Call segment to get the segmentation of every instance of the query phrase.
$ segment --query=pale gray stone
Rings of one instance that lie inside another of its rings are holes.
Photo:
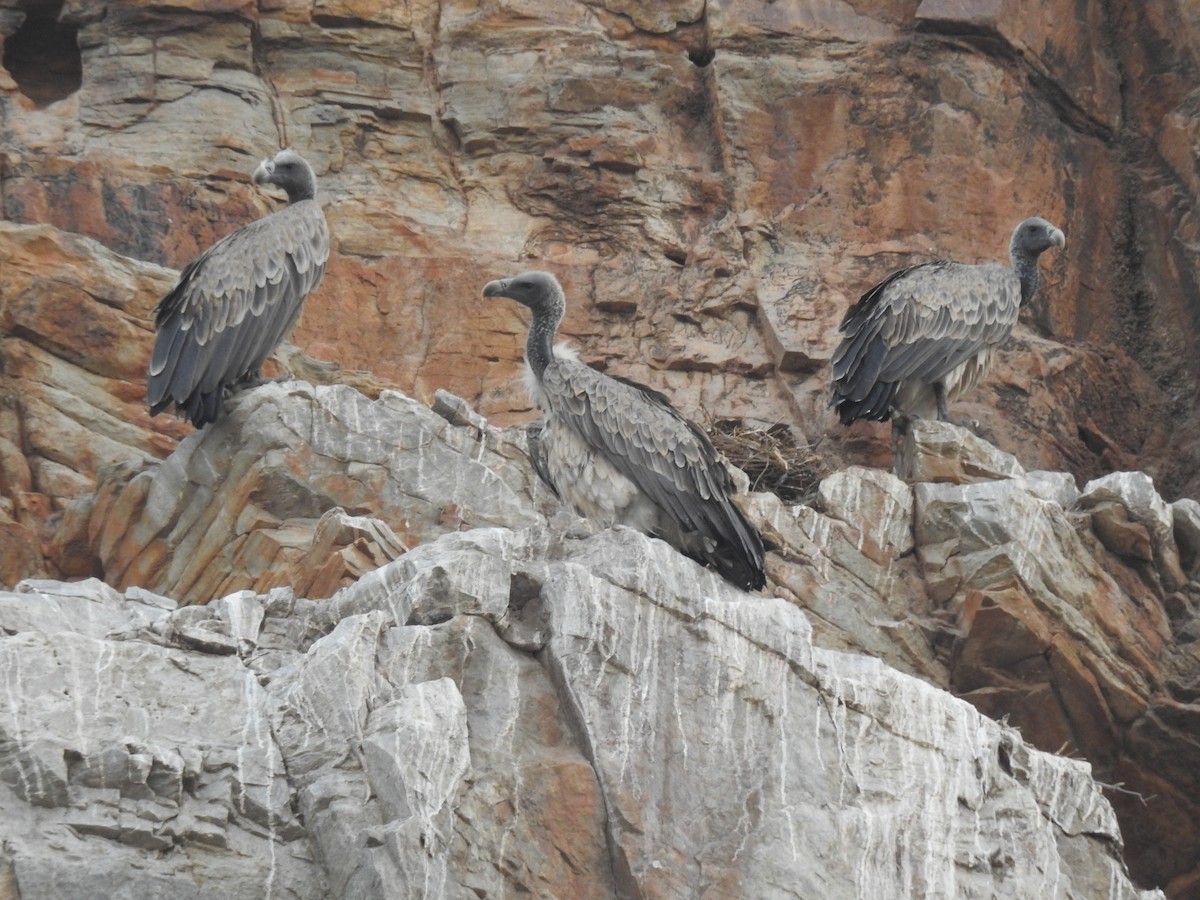
[[[1138,704],[1121,695],[1133,685],[1138,690],[1149,690],[1145,676],[1105,634],[1103,617],[1118,615],[1127,621],[1137,621],[1135,604],[1097,558],[1096,549],[1077,530],[1073,516],[1056,502],[1045,500],[1026,490],[1019,479],[968,484],[920,484],[915,487],[915,536],[929,594],[946,607],[959,613],[971,592],[1019,590],[1089,655],[1089,666],[1098,680],[1114,686],[1114,702]]]
[[[768,569],[779,594],[810,611],[813,625],[825,646],[874,654],[902,670],[940,681],[946,676],[933,659],[924,623],[907,598],[921,579],[912,554],[902,554],[899,549],[912,541],[911,506],[906,513],[902,494],[891,496],[891,475],[878,483],[890,490],[863,489],[860,495],[872,501],[878,520],[869,524],[865,520],[848,522],[807,506],[785,507],[774,494],[751,494],[746,505],[753,521],[763,524],[764,536],[780,548],[768,557]],[[863,538],[871,532],[881,537],[882,545]],[[830,500],[830,509],[837,514],[838,504]],[[775,558],[782,558],[787,565],[774,565]],[[831,496],[844,496],[840,489]],[[842,484],[860,484],[855,479]]]
[[[469,759],[466,712],[462,697],[453,681],[449,677],[407,685],[399,690],[393,700],[373,710],[368,721],[363,743],[368,776],[374,793],[380,799],[385,822],[413,816],[428,824],[449,803],[469,768]]]
[[[903,555],[913,549],[913,506],[912,489],[900,479],[882,470],[859,467],[852,467],[833,474],[822,480],[818,488],[816,507],[829,516],[860,528],[863,538],[895,556]]]
[[[206,653],[223,654],[235,654],[238,650],[238,641],[229,634],[230,622],[219,617],[216,607],[211,606],[186,606],[173,611],[170,616],[170,632],[172,639],[183,645],[192,647]]]
[[[1158,493],[1150,476],[1142,472],[1115,472],[1090,482],[1085,486],[1076,504],[1077,508],[1090,512],[1094,532],[1115,553],[1152,563],[1154,567],[1150,577],[1160,579],[1165,592],[1175,591],[1186,582],[1180,563],[1179,552],[1175,542],[1174,514],[1171,507]],[[1145,531],[1145,541],[1140,540],[1139,529]]]
[[[216,614],[226,625],[229,637],[233,640],[238,651],[244,655],[253,649],[257,644],[265,613],[264,606],[259,596],[248,590],[243,590],[216,600],[210,605]]]
[[[475,411],[465,399],[443,389],[439,388],[435,392],[433,401],[430,407],[432,411],[441,416],[453,425],[460,426],[471,426],[482,432],[488,427],[486,419]]]
[[[30,579],[19,583],[14,592],[0,591],[0,630],[11,632],[37,631],[49,635],[70,631],[96,638],[103,638],[112,633],[127,629],[148,628],[162,621],[174,606],[172,602],[148,593],[135,593],[132,598],[126,597],[96,578],[72,583]]]
[[[265,693],[236,658],[162,646],[125,635],[117,641],[65,630],[50,635],[34,627],[0,640],[0,730],[9,752],[0,753],[0,797],[7,853],[24,897],[262,897],[269,893],[300,898],[326,897],[323,871],[311,861],[305,831],[297,830],[283,760],[271,734]],[[145,604],[121,597],[127,619],[125,631],[144,614]],[[87,599],[91,587],[87,584],[59,587],[58,594],[75,588]],[[32,592],[15,596],[40,604],[44,596]],[[212,856],[220,848],[235,848],[238,852]],[[60,808],[60,816],[35,812]]]
[[[129,510],[131,520],[98,536],[93,549],[111,577],[137,570],[146,588],[171,593],[180,603],[204,603],[239,589],[269,585],[278,546],[307,537],[307,558],[318,568],[341,547],[363,541],[375,566],[401,555],[405,548],[466,527],[524,527],[545,521],[530,499],[536,477],[528,466],[509,463],[524,454],[494,429],[455,426],[424,405],[396,391],[385,391],[374,401],[345,385],[319,386],[289,381],[268,383],[235,399],[225,420],[186,436],[171,456],[113,489]],[[143,573],[138,566],[146,553],[163,554],[163,564]],[[254,544],[253,537],[286,527],[292,532]],[[268,570],[262,584],[254,582],[259,570]],[[108,475],[118,482],[128,474],[113,471]]]
[[[1045,500],[1057,503],[1065,509],[1069,508],[1078,500],[1080,493],[1073,476],[1068,473],[1033,470],[1025,473],[1020,479],[1023,485],[1031,494]]]
[[[897,476],[907,482],[948,482],[958,484],[1018,477],[1025,473],[1015,456],[1000,450],[977,436],[969,429],[942,421],[914,418],[909,421],[898,444],[894,466]]]
[[[450,848],[456,812],[454,801],[470,768],[466,710],[456,685],[448,677],[409,685],[397,691],[395,699],[372,711],[363,743],[365,767],[383,818],[384,843],[397,878],[389,880],[401,893],[411,896],[420,895],[424,885],[448,885],[453,877]]]
[[[507,529],[476,529],[469,532],[448,534],[416,548],[394,562],[368,573],[329,600],[338,615],[355,614],[372,610],[386,611],[395,624],[434,623],[461,613],[485,615],[497,622],[508,609],[509,584],[512,568],[502,549],[513,544],[512,532]]]
[[[528,896],[946,897],[1142,897],[1125,876],[1117,821],[1085,763],[1039,752],[970,705],[869,655],[816,648],[809,616],[828,628],[825,616],[917,669],[922,631],[890,597],[921,561],[930,587],[955,602],[965,593],[1017,582],[1081,636],[1097,588],[1120,594],[1054,491],[1018,478],[969,484],[905,484],[885,473],[854,469],[825,480],[816,510],[756,494],[747,501],[792,564],[779,586],[812,604],[808,614],[788,598],[746,594],[660,541],[625,528],[489,527],[442,534],[362,577],[326,603],[296,597],[289,589],[231,594],[203,607],[180,608],[92,583],[33,583],[0,598],[0,810],[5,864],[24,893],[41,897],[330,898]],[[1094,669],[1109,682],[1137,680],[1110,648]]]
[[[1179,550],[1182,565],[1192,579],[1200,580],[1200,502],[1189,498],[1183,498],[1171,504],[1172,519],[1176,544]]]
[[[983,717],[971,706],[870,659],[815,649],[805,615],[788,603],[715,590],[705,580],[685,589],[688,572],[668,563],[666,546],[626,530],[597,535],[580,561],[556,568],[543,589],[556,631],[548,647],[549,659],[589,736],[588,746],[607,801],[609,833],[626,877],[656,896],[685,896],[704,885],[737,884],[740,895],[760,897],[863,896],[994,896],[996,874],[989,868],[962,864],[993,846],[1012,855],[1004,867],[1005,891],[1014,896],[1045,896],[1047,864],[1056,872],[1057,891],[1087,896],[1098,872],[1122,882],[1120,862],[1107,848],[1120,839],[1115,820],[1085,767],[1029,751],[1014,732]],[[1085,818],[1083,845],[1102,835],[1090,856],[1093,870],[1059,871],[1062,822]],[[1016,745],[1052,768],[1053,777],[1029,765],[1030,774],[1009,772],[1001,761]],[[698,640],[710,650],[696,655],[681,649]],[[1109,895],[1136,896],[1128,885]]]

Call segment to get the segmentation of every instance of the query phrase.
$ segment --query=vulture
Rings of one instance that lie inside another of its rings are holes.
[[[552,343],[565,311],[565,294],[553,274],[533,271],[486,284],[484,297],[508,297],[530,308],[533,313],[526,346],[526,383],[532,400],[545,415],[540,428],[531,430],[530,450],[535,470],[568,505],[603,528],[619,523],[662,539],[687,556],[715,568],[728,581],[747,591],[765,586],[763,540],[730,499],[733,482],[706,433],[678,413],[664,395],[634,382],[600,373]]]
[[[1007,339],[1017,321],[1020,307],[1031,300],[1039,286],[1038,256],[1051,247],[1065,247],[1064,232],[1042,218],[1032,217],[1018,224],[1010,240],[1011,267],[999,263],[971,265],[945,260],[928,262],[897,271],[867,291],[846,314],[838,328],[843,338],[832,358],[832,404],[844,426],[858,419],[887,420],[896,415],[903,423],[910,415],[947,421],[947,403],[971,390],[990,366],[996,347]]]
[[[149,367],[148,400],[151,415],[157,415],[172,405],[198,428],[220,418],[227,393],[262,383],[261,367],[298,320],[304,298],[320,284],[329,254],[329,233],[324,215],[315,197],[316,183],[312,167],[298,154],[289,148],[260,163],[253,176],[255,184],[274,184],[287,192],[288,206],[225,236],[183,269],[178,283],[154,309],[156,337]]]

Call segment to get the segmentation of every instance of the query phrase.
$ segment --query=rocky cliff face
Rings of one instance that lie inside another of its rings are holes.
[[[530,483],[517,430],[498,432],[443,396],[440,415],[392,391],[372,402],[351,389],[286,382],[243,396],[228,420],[187,438],[169,459],[131,474],[129,465],[107,470],[95,499],[71,508],[80,523],[77,552],[92,556],[112,583],[29,580],[1,596],[0,807],[7,825],[0,869],[13,897],[469,897],[864,897],[1152,897],[1129,878],[1121,847],[1141,850],[1158,823],[1148,811],[1185,807],[1195,786],[1184,703],[1167,700],[1167,679],[1196,670],[1161,601],[1164,580],[1200,576],[1200,503],[1164,504],[1141,475],[1113,475],[1078,493],[1069,477],[1030,472],[951,425],[914,434],[907,458],[913,469],[1005,473],[983,481],[918,481],[912,487],[877,469],[848,468],[824,480],[816,505],[785,508],[773,494],[750,494],[748,507],[778,547],[769,564],[774,596],[748,596],[660,542],[622,528],[593,533]],[[1125,831],[1097,781],[1119,771],[1125,792],[1155,789],[1146,809],[1129,808]],[[1162,865],[1195,853],[1187,835],[1158,833]],[[305,577],[314,595],[343,582],[328,600],[302,598],[284,581]],[[1030,739],[1063,739],[1059,755],[1033,749]],[[182,608],[162,594],[215,599]],[[978,711],[1013,713],[1004,725]]]
[[[3,601],[8,727],[0,754],[17,847],[0,888],[85,896],[90,874],[164,859],[129,896],[176,895],[178,873],[217,865],[235,895],[371,893],[373,884],[442,884],[447,892],[688,896],[700,887],[724,894],[988,894],[997,878],[1035,895],[1125,896],[1114,829],[1081,766],[1028,748],[1089,760],[1115,812],[1133,882],[1186,897],[1200,889],[1196,619],[1200,590],[1200,290],[1197,285],[1197,14],[1189,4],[968,2],[415,2],[184,0],[155,4],[0,0],[0,422],[0,583],[40,577]],[[808,506],[751,494],[749,510],[775,542],[768,601],[737,599],[707,575],[631,534],[586,535],[533,482],[517,435],[495,430],[531,415],[515,377],[525,325],[513,307],[478,297],[486,280],[535,265],[558,273],[572,302],[565,328],[595,365],[651,383],[707,424],[784,425],[827,474]],[[291,368],[304,379],[245,395],[229,424],[200,434],[143,406],[151,311],[183,262],[273,204],[248,183],[255,161],[287,143],[314,161],[336,246],[327,277],[295,334]],[[987,383],[952,411],[979,427],[919,429],[890,476],[886,425],[839,429],[824,406],[835,324],[851,301],[894,267],[935,256],[999,260],[1014,222],[1034,212],[1065,228],[1067,252],[1044,261],[1045,287]],[[967,699],[1002,728],[897,671]]]

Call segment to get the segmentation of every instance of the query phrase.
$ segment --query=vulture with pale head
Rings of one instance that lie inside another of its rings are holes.
[[[717,570],[728,582],[752,591],[766,584],[762,538],[729,497],[734,491],[731,477],[704,431],[678,413],[664,395],[639,384],[599,372],[553,346],[553,339],[565,312],[565,294],[553,274],[533,270],[511,278],[489,282],[483,290],[484,297],[510,297],[533,311],[526,347],[527,383],[531,398],[545,415],[540,431],[535,430],[530,445],[535,470],[574,511],[604,528],[620,523],[666,541],[682,553]]]
[[[971,265],[945,260],[932,261],[897,271],[865,293],[838,325],[843,339],[832,357],[832,404],[844,426],[858,419],[889,420],[892,416],[947,419],[947,404],[972,389],[990,367],[996,348],[1008,338],[1017,320],[1021,306],[1031,300],[1039,286],[1038,258],[1046,249],[1066,246],[1063,232],[1044,219],[1034,217],[1019,223],[1010,240],[1011,265],[993,264]]]
[[[274,184],[287,192],[288,206],[225,236],[183,269],[178,284],[155,307],[156,337],[149,368],[148,402],[153,416],[174,405],[177,412],[199,427],[219,419],[228,393],[262,383],[261,366],[297,322],[304,300],[321,282],[331,246],[325,217],[315,197],[316,183],[312,167],[290,148],[261,163],[253,174],[255,184]]]

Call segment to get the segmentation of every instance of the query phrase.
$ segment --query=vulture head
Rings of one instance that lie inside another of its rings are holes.
[[[512,278],[489,281],[483,289],[483,296],[488,297],[507,297],[529,307],[533,314],[532,320],[526,344],[526,361],[535,378],[539,380],[554,357],[553,342],[554,336],[565,311],[565,295],[556,278],[548,272],[535,270],[523,273]]]
[[[565,295],[556,278],[548,272],[535,270],[526,272],[511,278],[491,281],[484,286],[483,293],[484,297],[508,297],[530,308],[534,315],[535,320],[550,320],[557,325],[565,310]]]
[[[1022,303],[1028,303],[1037,292],[1040,281],[1038,270],[1038,258],[1041,253],[1053,246],[1060,248],[1065,248],[1065,235],[1061,230],[1042,218],[1032,217],[1021,222],[1014,231],[1010,243],[1010,256],[1021,283]]]
[[[1014,231],[1010,244],[1010,252],[1013,257],[1030,256],[1035,257],[1053,246],[1065,248],[1065,235],[1061,230],[1042,218],[1032,217],[1021,222]]]
[[[276,154],[273,158],[263,160],[256,169],[253,177],[254,183],[259,185],[272,184],[282,188],[287,194],[289,203],[315,198],[316,184],[315,175],[310,165],[297,153],[290,149],[285,149]]]

